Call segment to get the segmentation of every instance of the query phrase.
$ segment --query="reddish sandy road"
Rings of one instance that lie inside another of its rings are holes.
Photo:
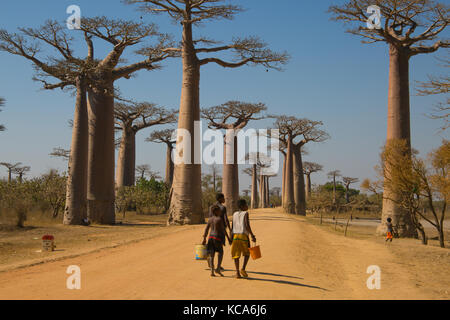
[[[405,267],[395,262],[388,246],[371,241],[345,238],[309,224],[300,218],[295,218],[269,210],[262,213],[252,214],[253,228],[261,244],[263,258],[249,263],[249,280],[233,279],[232,264],[229,252],[229,246],[225,247],[225,278],[211,278],[205,268],[207,263],[193,261],[193,248],[201,237],[203,226],[136,243],[51,263],[0,273],[0,299],[409,299],[432,298],[415,286],[412,276]],[[67,290],[66,285],[66,270],[69,265],[77,265],[81,267],[82,290]],[[366,271],[369,265],[378,265],[381,269],[381,290],[369,290],[365,283],[369,276]]]

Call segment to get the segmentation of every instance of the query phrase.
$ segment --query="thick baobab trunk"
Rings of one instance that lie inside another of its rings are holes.
[[[18,180],[21,185],[23,182],[23,174],[19,174]]]
[[[266,199],[265,194],[266,194],[265,190],[266,186],[265,181],[265,176],[260,173],[260,202],[259,207],[261,208],[265,208],[266,206],[266,202],[265,204]]]
[[[10,184],[12,181],[12,169],[9,169],[8,174],[8,183]]]
[[[405,140],[410,148],[411,143],[410,130],[409,72],[409,53],[403,49],[399,49],[391,44],[389,54],[390,54],[389,77],[388,110],[387,139],[386,144],[394,140]],[[409,214],[398,205],[396,204],[393,192],[386,188],[384,191],[385,195],[383,201],[382,221],[380,225],[377,229],[378,234],[386,234],[386,221],[388,217],[392,218],[393,225],[397,226],[399,237],[417,237],[417,232]]]
[[[113,84],[110,80],[109,85],[106,89],[89,89],[88,102],[89,130],[88,174],[88,187],[87,194],[89,219],[93,222],[103,224],[115,224],[115,212],[114,208],[115,194],[114,176],[115,158],[114,131],[114,99],[112,95],[113,89]],[[106,83],[108,79],[103,78]]]
[[[131,128],[123,128],[118,158],[116,179],[117,187],[130,186],[135,186],[136,155],[136,132]]]
[[[224,161],[223,170],[222,191],[225,197],[225,205],[228,212],[234,213],[237,209],[237,203],[239,199],[239,183],[237,157],[237,138],[233,136],[231,137],[226,137],[224,145]]]
[[[165,179],[166,184],[170,187],[172,186],[173,180],[174,168],[174,164],[172,158],[172,154],[173,148],[171,144],[167,144],[166,160]]]
[[[301,151],[301,146],[294,146],[293,149],[294,176],[293,182],[294,184],[294,189],[295,213],[299,215],[306,215],[306,205],[305,184],[303,172],[303,165]]]
[[[81,225],[87,217],[87,191],[88,169],[88,145],[89,141],[88,114],[86,91],[86,85],[81,79],[77,79],[77,93],[75,110],[73,122],[72,138],[68,170],[68,174],[66,190],[66,200],[63,223],[66,225]]]
[[[252,181],[251,200],[251,208],[254,209],[258,208],[258,187],[257,172],[257,168],[256,164],[253,165],[252,176]]]
[[[312,186],[311,181],[311,174],[306,174],[305,192],[305,196],[307,201],[310,199],[311,195]]]
[[[293,175],[294,167],[293,158],[292,141],[288,139],[288,143],[286,155],[286,159],[285,190],[285,199],[284,208],[286,212],[291,214],[295,213],[294,189],[294,179]]]
[[[190,143],[178,140],[177,145],[177,151],[180,146],[191,150],[191,163],[175,163],[174,178],[172,188],[172,196],[169,214],[168,224],[199,224],[205,221],[202,208],[201,171],[201,164],[195,164],[195,146],[201,142],[194,140],[194,129],[195,121],[200,121],[199,91],[200,73],[200,65],[194,49],[192,35],[192,26],[185,23],[183,31],[182,49],[183,71],[183,78],[178,128],[189,132],[191,136]]]
[[[270,207],[270,196],[269,181],[270,177],[268,176],[266,176],[266,182],[265,180],[266,186],[265,190],[266,192],[266,207]]]

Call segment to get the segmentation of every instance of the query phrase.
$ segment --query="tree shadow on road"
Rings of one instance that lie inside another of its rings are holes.
[[[295,276],[292,276],[279,274],[264,272],[257,272],[247,271],[247,273],[251,274],[266,275],[280,277],[296,279],[303,280],[303,278]]]
[[[271,282],[281,284],[285,284],[290,285],[303,287],[328,291],[327,289],[316,286],[308,285],[296,282],[283,280],[268,279],[256,278],[248,278],[245,280],[252,281],[260,281]]]

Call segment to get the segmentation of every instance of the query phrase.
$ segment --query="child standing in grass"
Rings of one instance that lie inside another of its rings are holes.
[[[389,218],[387,218],[387,229],[386,242],[388,242],[388,241],[392,242],[393,238],[393,229],[392,220],[389,216]]]
[[[246,269],[247,264],[249,260],[250,255],[249,246],[249,235],[251,235],[252,241],[256,243],[256,238],[251,229],[247,204],[245,200],[243,199],[238,201],[238,206],[240,211],[235,212],[233,216],[232,229],[232,236],[233,240],[231,248],[232,258],[234,259],[237,273],[236,278],[247,278],[248,276]],[[243,265],[241,270],[239,270],[240,264],[240,259],[241,255],[244,256],[244,260]]]

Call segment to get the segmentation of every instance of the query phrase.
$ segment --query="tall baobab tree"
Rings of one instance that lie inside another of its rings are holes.
[[[239,190],[238,151],[237,138],[238,132],[248,125],[251,120],[261,120],[265,118],[264,112],[268,108],[262,103],[251,103],[236,101],[230,101],[221,105],[202,110],[202,117],[208,121],[208,127],[211,129],[222,129],[226,130],[224,145],[224,159],[222,179],[222,191],[225,197],[225,205],[232,213],[238,210],[237,203],[239,199]]]
[[[359,182],[359,179],[357,178],[347,177],[343,177],[342,180],[344,184],[346,192],[345,193],[346,203],[349,203],[349,192],[350,186],[351,184]]]
[[[163,108],[147,102],[130,104],[128,103],[115,103],[115,115],[116,129],[121,130],[122,134],[117,165],[116,180],[117,187],[130,186],[135,185],[136,153],[136,134],[142,130],[153,126],[174,123],[176,120],[176,112]]]
[[[1,107],[3,106],[5,101],[4,98],[0,97],[0,112],[2,111]],[[1,125],[0,123],[0,131],[4,131],[5,129],[4,125]]]
[[[165,13],[173,20],[182,25],[181,49],[183,69],[182,87],[178,128],[187,130],[193,138],[195,122],[200,120],[200,68],[209,64],[214,64],[227,68],[236,68],[246,65],[261,65],[268,69],[278,69],[287,62],[289,56],[285,53],[277,53],[272,51],[258,37],[236,38],[229,44],[218,45],[216,41],[208,39],[194,37],[193,31],[194,27],[207,22],[226,19],[231,21],[237,13],[243,11],[240,6],[234,5],[225,0],[182,0],[178,1],[168,0],[126,0],[124,2],[141,4],[141,8],[147,12],[155,14]],[[199,148],[195,148],[198,142],[189,143],[179,135],[176,149],[190,150],[191,162],[176,164],[175,168],[171,207],[169,211],[169,224],[179,224],[200,223],[204,222],[201,199],[201,165],[195,162]],[[227,57],[231,57],[232,61],[226,61]],[[224,53],[224,57],[219,56]]]
[[[292,188],[292,198],[287,198],[288,202],[286,209],[288,213],[295,213],[301,215],[306,215],[306,205],[305,184],[303,170],[302,149],[307,143],[314,142],[323,142],[329,139],[329,135],[324,131],[318,128],[324,124],[319,121],[314,121],[307,119],[300,119],[295,117],[279,116],[275,124],[280,132],[280,137],[287,140],[283,142],[287,145],[286,170],[285,176],[287,193],[291,193],[287,188]],[[292,164],[289,164],[289,158]],[[292,208],[292,199],[294,205]],[[292,187],[289,186],[292,182]]]
[[[258,208],[258,182],[259,168],[256,163],[254,164],[253,164],[251,168],[247,168],[243,170],[243,172],[251,177],[252,181],[250,194],[251,200],[251,209],[255,209]]]
[[[0,50],[24,57],[32,62],[38,71],[38,75],[35,79],[44,83],[44,89],[76,89],[76,98],[71,150],[68,173],[66,203],[64,224],[82,224],[87,215],[87,198],[89,202],[89,215],[92,221],[102,223],[114,223],[114,126],[113,109],[114,81],[123,78],[128,78],[135,72],[142,69],[152,70],[158,68],[157,63],[174,54],[165,50],[169,43],[166,35],[158,34],[154,25],[147,25],[119,20],[111,20],[104,17],[82,19],[79,34],[83,36],[87,47],[87,55],[83,58],[74,56],[73,47],[74,38],[66,33],[66,26],[54,21],[49,21],[40,28],[19,28],[20,33],[10,33],[0,29]],[[145,60],[125,66],[119,65],[125,49],[136,44],[149,37],[154,37],[158,39],[153,46],[139,50],[138,54],[146,56]],[[94,57],[94,39],[108,42],[113,48],[103,60]],[[50,47],[60,55],[48,57],[40,48],[40,43]],[[58,79],[58,83],[48,83],[46,78]],[[89,92],[89,104],[86,98]]]
[[[439,40],[438,36],[444,31],[450,21],[448,4],[441,3],[433,0],[420,0],[416,1],[406,0],[352,0],[340,6],[331,6],[330,11],[336,20],[358,25],[348,31],[349,33],[363,37],[365,43],[385,42],[389,47],[389,82],[388,107],[387,144],[396,140],[405,140],[410,153],[411,148],[410,117],[409,64],[411,57],[421,54],[432,53],[444,47],[449,47],[448,41]],[[408,213],[401,209],[390,195],[396,193],[386,188],[383,203],[382,223],[378,228],[378,233],[386,233],[386,221],[388,217],[392,218],[394,224],[398,226],[399,236],[404,237],[417,236],[416,229]],[[384,22],[377,27],[369,27],[368,22],[371,18],[367,12],[368,6],[377,5]]]
[[[86,203],[87,191],[88,122],[86,92],[88,84],[87,79],[93,59],[92,37],[85,32],[84,38],[90,50],[84,59],[75,57],[71,49],[73,38],[68,35],[64,26],[54,21],[48,21],[39,28],[19,28],[20,33],[9,33],[4,30],[0,30],[0,50],[16,55],[22,56],[31,61],[38,72],[38,77],[33,78],[42,82],[44,89],[50,90],[57,89],[76,89],[76,99],[74,117],[72,124],[72,144],[68,172],[66,202],[64,224],[82,224],[82,220],[87,217]],[[41,48],[42,43],[60,54],[45,59]],[[60,82],[53,84],[47,82],[46,78],[53,78]]]
[[[174,149],[175,143],[176,142],[173,138],[173,134],[174,130],[172,129],[167,129],[165,130],[155,131],[151,133],[150,137],[145,140],[149,142],[160,143],[165,144],[167,149],[166,154],[165,183],[170,187],[172,186],[174,169],[174,163],[172,159],[172,153]],[[214,191],[215,189],[215,181],[214,183]]]
[[[132,74],[140,70],[153,70],[158,68],[157,63],[174,56],[174,52],[166,48],[172,44],[168,42],[168,37],[157,32],[156,26],[152,24],[148,25],[120,20],[110,20],[106,18],[95,18],[91,19],[83,19],[80,29],[109,44],[112,48],[106,56],[97,62],[90,77],[95,79],[87,89],[88,97],[89,133],[88,172],[88,215],[92,221],[104,224],[111,224],[115,223],[114,199],[115,195],[114,174],[115,161],[114,118],[114,99],[115,93],[114,82],[122,78],[130,78]],[[133,47],[150,38],[158,39],[151,46],[139,49],[137,53],[147,58],[129,65],[121,66],[121,59],[127,48]]]
[[[23,176],[32,169],[31,168],[30,166],[24,166],[22,167],[16,167],[13,169],[14,173],[14,174],[18,175],[18,179],[19,183],[22,183],[23,181]]]
[[[319,164],[312,162],[304,162],[303,165],[303,171],[304,175],[306,178],[305,192],[306,196],[306,200],[310,199],[311,193],[312,188],[311,177],[312,174],[323,170],[323,166]]]
[[[21,162],[15,163],[14,164],[5,162],[1,162],[0,165],[6,167],[8,170],[8,183],[11,183],[12,181],[12,174],[14,170],[22,164]]]
[[[337,181],[337,177],[341,176],[341,174],[340,170],[333,170],[335,171],[330,171],[327,175],[328,177],[332,179],[333,183],[333,204],[335,204],[337,203],[336,194]]]

